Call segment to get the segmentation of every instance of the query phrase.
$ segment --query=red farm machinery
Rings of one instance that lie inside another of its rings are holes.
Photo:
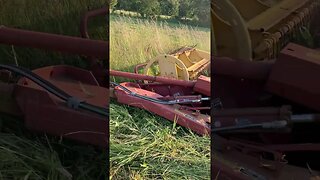
[[[124,72],[112,70],[110,72],[110,76],[124,77],[128,79],[137,80],[134,82],[112,83],[110,89],[110,96],[116,98],[119,103],[126,104],[144,109],[175,122],[180,125],[188,128],[199,134],[206,135],[210,134],[210,77],[203,75],[209,73],[210,65],[210,57],[209,53],[193,48],[186,47],[177,50],[174,52],[158,56],[146,63],[135,66],[135,73]],[[152,69],[157,69],[157,73],[152,73]],[[143,73],[139,74],[140,70],[143,70]]]
[[[213,121],[212,128],[213,162],[212,166],[213,178],[220,179],[315,179],[319,178],[320,163],[319,159],[320,147],[319,131],[320,127],[320,94],[319,83],[320,71],[319,30],[320,0],[247,0],[243,1],[233,0],[213,1],[212,18],[212,24],[214,33],[212,69],[213,87],[213,99],[218,99],[217,103],[213,104],[212,111]]]
[[[91,65],[90,70],[83,69],[65,65],[58,65],[38,68],[31,71],[25,68],[15,65],[0,65],[0,112],[23,118],[27,128],[36,131],[71,139],[106,148],[108,140],[108,123],[107,119],[108,115],[108,96],[109,98],[107,68],[102,65],[101,61],[107,61],[108,57],[108,41],[94,40],[89,39],[87,30],[88,20],[93,17],[98,16],[106,16],[108,13],[108,7],[90,11],[83,16],[80,29],[82,37],[76,37],[31,31],[0,26],[0,43],[10,45],[35,48],[72,54],[81,55],[87,57]]]

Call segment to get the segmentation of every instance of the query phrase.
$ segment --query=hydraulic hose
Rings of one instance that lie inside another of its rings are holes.
[[[31,80],[52,94],[56,96],[76,108],[78,107],[80,108],[100,115],[107,116],[109,115],[107,109],[103,108],[90,104],[81,101],[75,97],[73,97],[68,94],[62,90],[58,88],[48,81],[42,78],[36,74],[29,70],[24,68],[13,65],[4,65],[0,64],[0,69],[5,69],[18,74]]]
[[[182,102],[178,100],[174,100],[166,101],[153,98],[148,97],[143,95],[138,94],[121,85],[114,82],[110,82],[112,85],[120,87],[123,90],[129,94],[135,97],[136,97],[149,101],[160,104],[170,105],[177,104],[178,104],[195,103],[207,100],[210,100],[210,98],[202,98],[199,100],[185,100]]]
[[[239,125],[228,127],[214,128],[210,131],[213,133],[216,133],[228,131],[238,130],[245,129],[257,128],[268,129],[279,129],[287,127],[288,124],[287,121],[283,120],[279,120],[279,121],[266,122],[262,123],[252,124]]]

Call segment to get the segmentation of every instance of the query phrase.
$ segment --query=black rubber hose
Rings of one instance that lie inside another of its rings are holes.
[[[252,124],[238,125],[227,127],[216,128],[212,128],[211,132],[213,133],[217,133],[221,132],[237,130],[246,129],[256,128],[269,129],[279,129],[287,127],[288,123],[288,122],[284,120],[280,120],[278,121],[266,122],[262,123]]]
[[[149,101],[160,104],[169,105],[177,104],[181,104],[182,103],[174,100],[170,101],[166,101],[153,98],[152,98],[138,94],[121,85],[114,82],[110,82],[112,85],[120,87],[121,89],[133,96],[136,97]],[[189,101],[184,101],[183,104],[190,103],[194,102],[191,100]],[[209,100],[208,98],[204,98],[204,99]]]
[[[70,98],[74,98],[62,90],[58,88],[48,81],[42,78],[36,74],[24,68],[13,65],[4,65],[0,64],[0,69],[5,69],[18,74],[31,80],[52,94],[63,100],[67,102],[68,100],[69,102]],[[99,114],[104,116],[108,116],[109,115],[107,109],[103,108],[93,105],[83,102],[78,101],[80,102],[78,106],[83,109]]]

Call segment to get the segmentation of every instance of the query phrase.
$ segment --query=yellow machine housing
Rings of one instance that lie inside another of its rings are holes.
[[[152,66],[157,65],[160,73],[156,74],[161,76],[172,78],[184,80],[192,80],[196,79],[200,75],[201,75],[203,71],[208,70],[209,72],[210,60],[210,53],[193,48],[183,48],[178,50],[173,53],[169,54],[160,55],[153,59],[148,62],[144,70],[144,74],[150,75],[150,70]]]
[[[259,60],[272,59],[276,58],[280,51],[296,33],[299,33],[301,27],[309,26],[313,18],[319,16],[320,0],[221,0],[217,1],[213,1],[212,18],[212,22],[214,34],[214,56],[223,56],[241,59],[252,60]]]

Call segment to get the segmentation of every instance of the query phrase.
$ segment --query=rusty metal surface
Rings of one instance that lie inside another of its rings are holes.
[[[83,16],[80,23],[80,32],[82,37],[85,38],[90,39],[88,32],[88,23],[89,19],[97,16],[107,16],[105,15],[109,14],[109,8],[105,7],[103,8],[97,9],[86,12]],[[107,32],[107,29],[106,30]]]
[[[320,84],[318,78],[320,75],[320,56],[318,50],[314,50],[301,46],[294,44],[289,44],[282,50],[278,60],[277,60],[272,69],[268,81],[266,85],[266,89],[270,92],[315,110],[320,111]]]
[[[75,54],[82,55],[99,58],[109,58],[108,47],[109,43],[104,41],[98,40],[92,40],[76,37],[39,32],[30,31],[11,28],[0,26],[0,43],[19,46],[36,48],[49,50]]]

